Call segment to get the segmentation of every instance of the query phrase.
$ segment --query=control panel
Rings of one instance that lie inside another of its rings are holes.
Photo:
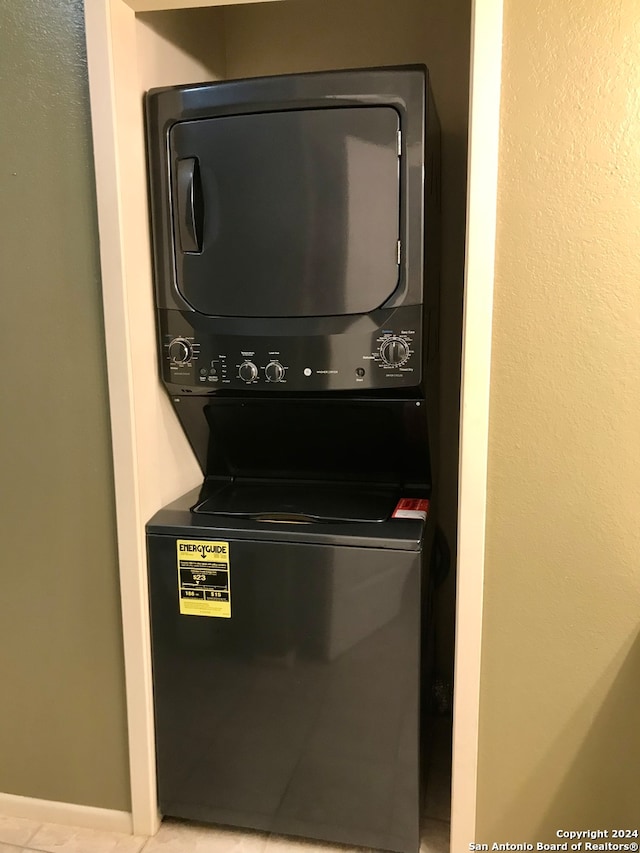
[[[234,390],[268,389],[298,392],[303,391],[405,388],[418,385],[422,377],[422,318],[419,306],[406,306],[395,311],[388,327],[351,331],[345,334],[325,336],[320,335],[271,337],[208,334],[192,328],[181,312],[170,310],[161,313],[162,375],[170,390],[176,393],[211,393],[219,389]]]

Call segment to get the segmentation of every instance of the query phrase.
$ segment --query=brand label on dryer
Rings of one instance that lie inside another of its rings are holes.
[[[231,618],[230,562],[229,555],[229,543],[206,540],[176,540],[179,604],[180,614],[226,618]]]

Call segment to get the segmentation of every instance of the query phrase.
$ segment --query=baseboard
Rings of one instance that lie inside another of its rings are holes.
[[[132,815],[128,812],[54,801],[0,793],[0,815],[17,818],[23,818],[43,823],[55,823],[99,830],[132,834]]]

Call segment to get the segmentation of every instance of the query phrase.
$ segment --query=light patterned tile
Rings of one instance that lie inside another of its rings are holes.
[[[146,841],[146,837],[134,836],[113,832],[101,832],[84,828],[64,826],[55,824],[43,824],[29,842],[29,848],[50,853],[140,853]]]
[[[263,853],[268,837],[263,833],[184,822],[175,820],[165,819],[156,835],[148,841],[143,853]]]
[[[7,844],[0,842],[0,853],[31,853],[24,848],[10,844]]]
[[[449,853],[450,847],[450,824],[444,821],[427,819],[423,821],[422,830],[422,838],[420,848],[420,853]]]
[[[0,816],[0,842],[6,844],[22,847],[32,838],[41,825],[39,822],[33,821],[28,819]]]
[[[325,843],[318,841],[274,835],[269,837],[265,853],[369,853],[369,848],[356,847],[357,848],[336,844]]]

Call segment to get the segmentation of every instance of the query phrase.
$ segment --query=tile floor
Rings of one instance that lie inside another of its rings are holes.
[[[50,824],[39,824],[31,820],[0,817],[0,853],[111,853],[357,853],[369,853],[362,848],[352,848],[263,834],[204,826],[175,820],[165,820],[156,836],[150,838]],[[442,820],[426,820],[421,853],[448,853],[449,824]]]
[[[100,832],[82,828],[52,824],[41,824],[31,820],[0,816],[0,853],[131,853],[358,853],[370,853],[365,849],[326,844],[259,833],[207,826],[165,818],[156,836],[150,838],[111,832]],[[449,853],[450,791],[450,722],[442,719],[436,721],[436,735],[430,762],[429,780],[426,794],[421,853]]]

